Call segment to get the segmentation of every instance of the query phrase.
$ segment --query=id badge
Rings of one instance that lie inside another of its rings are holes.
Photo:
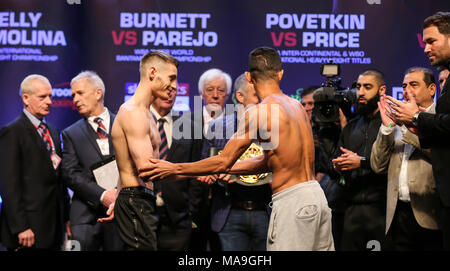
[[[97,143],[100,149],[103,156],[106,156],[110,154],[109,149],[109,142],[107,138],[103,139],[97,139]]]
[[[56,170],[61,162],[61,158],[55,153],[52,153],[50,157],[54,168]]]

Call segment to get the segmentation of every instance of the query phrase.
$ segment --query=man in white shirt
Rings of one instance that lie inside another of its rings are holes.
[[[95,72],[85,70],[72,79],[71,83],[73,102],[77,110],[83,117],[62,132],[63,144],[63,177],[69,188],[74,191],[70,213],[71,231],[74,239],[80,242],[82,250],[92,251],[99,250],[123,250],[123,244],[118,235],[115,222],[102,224],[97,222],[98,218],[106,216],[105,212],[111,203],[115,202],[118,193],[115,188],[106,189],[97,184],[91,167],[114,157],[114,150],[111,139],[110,134],[115,115],[104,106],[105,87],[103,81]]]
[[[208,130],[209,124],[211,120],[216,119],[224,115],[224,111],[225,103],[230,95],[232,82],[230,75],[218,69],[210,69],[204,72],[201,76],[198,83],[199,89],[199,93],[201,97],[204,102],[203,111],[203,129],[205,135]]]
[[[392,239],[393,249],[398,251],[417,250],[442,250],[442,238],[437,217],[439,209],[439,199],[435,189],[435,185],[430,158],[430,149],[422,149],[417,136],[412,133],[404,126],[396,126],[390,115],[397,113],[390,108],[387,98],[382,97],[378,104],[382,120],[378,136],[373,146],[371,156],[371,168],[378,173],[388,170],[387,210],[386,215],[386,226],[385,233]],[[433,99],[436,89],[434,76],[431,70],[419,67],[412,67],[405,72],[403,83],[404,97],[408,101],[407,90],[410,90],[415,99],[417,104],[431,113],[435,113],[435,106]]]

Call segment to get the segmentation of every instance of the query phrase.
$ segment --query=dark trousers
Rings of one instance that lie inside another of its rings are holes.
[[[399,201],[397,203],[396,209],[392,223],[388,233],[392,242],[392,249],[396,251],[431,251],[442,250],[442,232],[439,230],[431,230],[421,227],[416,220],[410,203]]]
[[[211,230],[210,221],[208,224],[202,223],[198,223],[198,228],[192,229],[192,233],[189,248],[190,251],[221,251],[221,246],[219,237],[217,233]],[[210,216],[207,217],[210,218]]]
[[[81,247],[81,251],[121,251],[125,249],[124,244],[120,238],[117,227],[115,221],[107,223],[84,224],[76,225],[71,225],[72,239],[80,242]]]
[[[173,225],[168,216],[165,207],[157,207],[157,212],[159,216],[159,224],[157,232],[157,247],[158,251],[187,251],[189,247],[190,240],[191,234],[191,228],[181,228]]]
[[[165,225],[160,225],[160,226],[157,232],[158,246],[158,251],[187,251],[189,247],[190,238],[191,234],[191,229],[175,229],[169,226]]]
[[[374,249],[383,249],[385,241],[385,209],[386,207],[384,203],[369,203],[367,204],[354,204],[347,207],[344,216],[344,221],[341,244],[342,251],[362,251]]]
[[[197,228],[193,228],[192,231],[190,243],[189,248],[190,251],[221,251],[220,239],[217,233],[211,230],[211,211],[210,200],[209,198],[203,201],[198,214],[193,217],[193,221],[197,226]]]
[[[340,251],[342,246],[341,244],[342,238],[344,219],[344,212],[340,210],[336,210],[332,209],[332,233],[335,247],[336,251]]]
[[[443,249],[446,251],[450,251],[450,207],[446,207],[442,206],[440,217],[442,225],[443,241]]]

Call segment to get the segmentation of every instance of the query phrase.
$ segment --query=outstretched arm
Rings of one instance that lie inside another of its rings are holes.
[[[141,179],[150,176],[150,180],[161,178],[169,178],[170,180],[172,175],[191,176],[201,176],[219,173],[229,173],[233,165],[236,161],[245,151],[251,144],[251,140],[240,139],[232,138],[227,144],[221,154],[193,163],[185,163],[175,164],[162,160],[150,159],[150,165],[141,167],[139,169]]]
[[[241,161],[235,163],[229,172],[230,174],[239,175],[249,175],[266,173],[271,171],[268,166],[267,161],[267,156],[265,155],[261,155],[259,156]]]
[[[142,167],[139,167],[140,177],[146,177],[151,176],[150,180],[158,178],[166,178],[172,175],[182,175],[199,176],[210,175],[220,173],[229,173],[233,165],[251,144],[257,133],[258,129],[258,120],[257,115],[258,111],[258,107],[256,106],[246,112],[244,121],[244,125],[240,125],[237,132],[232,137],[223,150],[220,155],[214,156],[197,162],[191,163],[172,164],[166,161],[151,159],[151,165]]]

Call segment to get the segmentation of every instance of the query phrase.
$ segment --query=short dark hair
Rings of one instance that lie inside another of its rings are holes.
[[[310,86],[302,90],[301,95],[300,93],[301,98],[302,98],[307,95],[312,93],[317,89],[321,87],[319,86]]]
[[[417,72],[421,72],[424,74],[424,78],[423,79],[427,87],[431,84],[436,84],[434,75],[432,71],[430,69],[422,67],[411,67],[405,71],[404,76],[405,76],[410,73]]]
[[[282,64],[280,55],[278,53],[275,49],[268,47],[259,47],[250,52],[249,57],[249,71],[253,79],[256,81],[260,80],[275,79],[277,78],[277,72],[281,71]]]
[[[450,72],[450,69],[447,67],[443,65],[440,66],[439,67],[438,65],[437,70],[439,73],[445,70],[449,70]]]
[[[380,71],[376,69],[369,69],[360,74],[360,76],[363,75],[371,75],[375,77],[380,86],[385,85],[385,78],[384,74]]]
[[[167,63],[170,63],[174,65],[178,68],[179,64],[179,62],[176,58],[169,54],[165,52],[157,50],[154,50],[147,53],[141,58],[139,68],[140,73],[142,73],[143,68],[146,64],[155,59],[158,59],[163,61]]]
[[[450,12],[438,12],[433,15],[428,17],[424,20],[423,27],[424,29],[429,27],[432,26],[436,26],[441,34],[450,34]]]

